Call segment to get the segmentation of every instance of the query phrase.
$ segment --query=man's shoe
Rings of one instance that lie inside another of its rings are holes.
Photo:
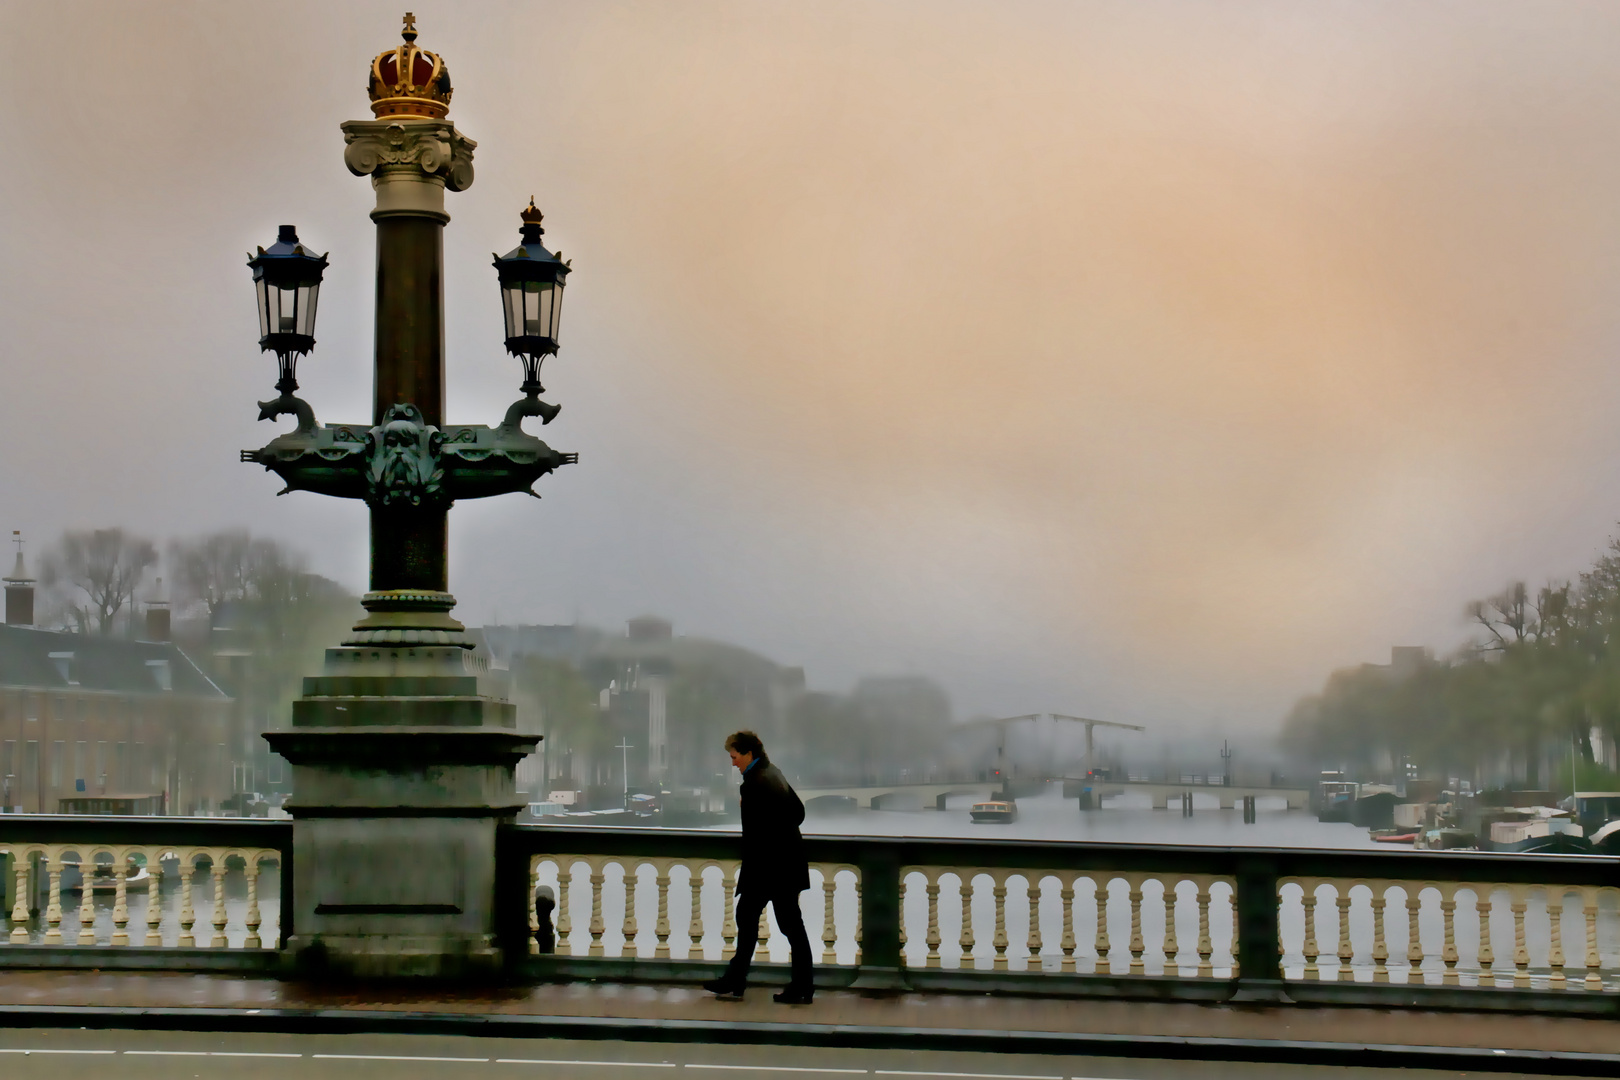
[[[781,992],[774,994],[772,999],[777,1003],[797,1005],[807,1005],[813,1002],[813,989],[789,986]]]
[[[744,985],[733,982],[725,978],[720,978],[703,983],[703,989],[710,992],[723,999],[732,1000],[742,1000],[744,993]]]

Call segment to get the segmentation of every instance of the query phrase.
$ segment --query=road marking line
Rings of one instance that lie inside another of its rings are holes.
[[[594,1060],[512,1059],[495,1059],[495,1063],[547,1065],[586,1065],[630,1067],[675,1068],[675,1063],[664,1063]]]
[[[126,1050],[121,1052],[127,1056],[208,1056],[208,1052],[204,1051],[153,1050]]]
[[[396,1061],[441,1062],[485,1063],[491,1059],[458,1057],[374,1055],[355,1054],[314,1054],[310,1056],[315,1059],[345,1060]]]
[[[727,1064],[686,1063],[685,1067],[694,1069],[741,1070],[769,1072],[818,1073],[827,1074],[866,1074],[870,1071],[865,1069],[825,1067],[825,1068]]]
[[[266,1052],[209,1052],[210,1056],[257,1058],[301,1058],[305,1056],[300,1053]]]
[[[974,1078],[976,1080],[1065,1080],[1062,1076],[1030,1074],[997,1074],[931,1071],[891,1070],[875,1070],[878,1075],[928,1077]]]
[[[113,1050],[49,1049],[0,1049],[0,1053],[6,1053],[27,1055],[36,1054],[69,1054],[92,1055],[110,1055],[118,1053]]]

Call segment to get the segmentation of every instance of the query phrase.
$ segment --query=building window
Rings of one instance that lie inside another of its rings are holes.
[[[78,684],[74,665],[75,653],[70,652],[52,652],[47,655],[66,685],[72,686]]]
[[[121,791],[130,786],[127,777],[127,742],[121,741],[115,744],[110,774],[112,784]]]
[[[75,743],[73,770],[74,787],[76,791],[88,791],[90,776],[88,772],[89,743],[84,740],[80,740]]]
[[[56,740],[52,743],[49,767],[49,785],[52,792],[61,788],[63,780],[64,757],[65,757],[65,740]]]
[[[16,773],[16,740],[4,740],[4,744],[0,746],[0,783],[9,778],[14,778]],[[14,793],[17,789],[17,781],[12,779],[11,788]]]
[[[27,740],[24,745],[24,757],[21,775],[26,786],[32,788],[38,786],[40,765],[39,748],[38,740]]]

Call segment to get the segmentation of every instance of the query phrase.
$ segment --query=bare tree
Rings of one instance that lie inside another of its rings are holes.
[[[65,613],[80,632],[111,633],[118,613],[133,599],[135,591],[146,574],[158,561],[157,549],[150,540],[128,534],[121,527],[88,531],[66,531],[43,561],[41,579],[48,587],[65,588],[68,594],[64,601]]]
[[[271,540],[255,539],[245,530],[227,530],[183,541],[173,541],[169,546],[169,566],[177,598],[182,604],[201,603],[207,607],[212,625],[224,605],[258,598],[288,580],[303,574],[301,560]]]
[[[1514,582],[1501,592],[1484,600],[1471,602],[1466,609],[1469,618],[1484,627],[1492,638],[1483,646],[1488,650],[1502,650],[1535,637],[1538,629],[1535,609],[1530,602],[1527,587],[1523,582]]]

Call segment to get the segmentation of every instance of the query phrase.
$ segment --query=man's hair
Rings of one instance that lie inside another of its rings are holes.
[[[764,752],[763,743],[757,734],[747,730],[743,730],[734,733],[726,738],[725,749],[742,754],[747,754],[757,757],[763,756]]]

